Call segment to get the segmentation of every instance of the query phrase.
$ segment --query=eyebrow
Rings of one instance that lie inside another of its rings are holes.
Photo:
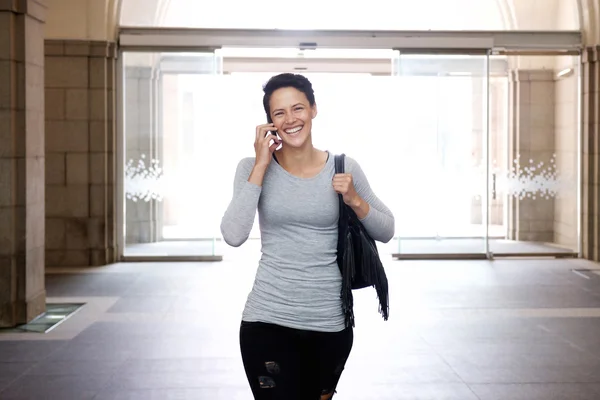
[[[304,106],[304,104],[300,102],[298,103],[297,103],[293,105],[292,104],[292,108],[297,106],[299,105]],[[272,111],[274,113],[278,111],[282,111],[284,109],[276,109]]]

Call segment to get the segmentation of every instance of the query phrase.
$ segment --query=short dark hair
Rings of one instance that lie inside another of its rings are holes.
[[[263,87],[264,94],[263,99],[263,104],[267,117],[268,122],[271,123],[272,121],[270,114],[270,99],[273,93],[274,92],[279,89],[288,87],[292,87],[304,93],[309,102],[310,106],[315,106],[315,97],[311,82],[303,75],[290,73],[284,73],[271,77]]]

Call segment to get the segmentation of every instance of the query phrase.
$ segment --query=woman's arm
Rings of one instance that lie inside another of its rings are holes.
[[[360,166],[354,159],[347,156],[345,158],[345,168],[346,172],[352,175],[352,180],[356,191],[360,198],[358,202],[351,206],[355,211],[369,234],[375,240],[385,243],[389,242],[394,236],[395,226],[395,219],[393,214],[389,208],[375,195],[370,186],[367,178]]]
[[[265,172],[254,171],[254,158],[244,158],[239,163],[237,167],[234,182],[234,189],[232,199],[222,218],[220,228],[221,232],[226,243],[231,246],[238,247],[242,245],[248,238],[253,226],[257,210],[258,203],[262,188],[262,178]]]

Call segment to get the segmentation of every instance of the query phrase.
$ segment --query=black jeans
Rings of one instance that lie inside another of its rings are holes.
[[[242,321],[240,329],[240,347],[245,370],[255,400],[319,400],[322,394],[334,393],[353,344],[353,331],[351,327],[339,332],[319,332],[294,329],[266,323]]]

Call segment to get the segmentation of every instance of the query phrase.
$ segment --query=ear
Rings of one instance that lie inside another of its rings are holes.
[[[311,107],[312,113],[312,117],[313,119],[317,116],[318,112],[316,103]]]

